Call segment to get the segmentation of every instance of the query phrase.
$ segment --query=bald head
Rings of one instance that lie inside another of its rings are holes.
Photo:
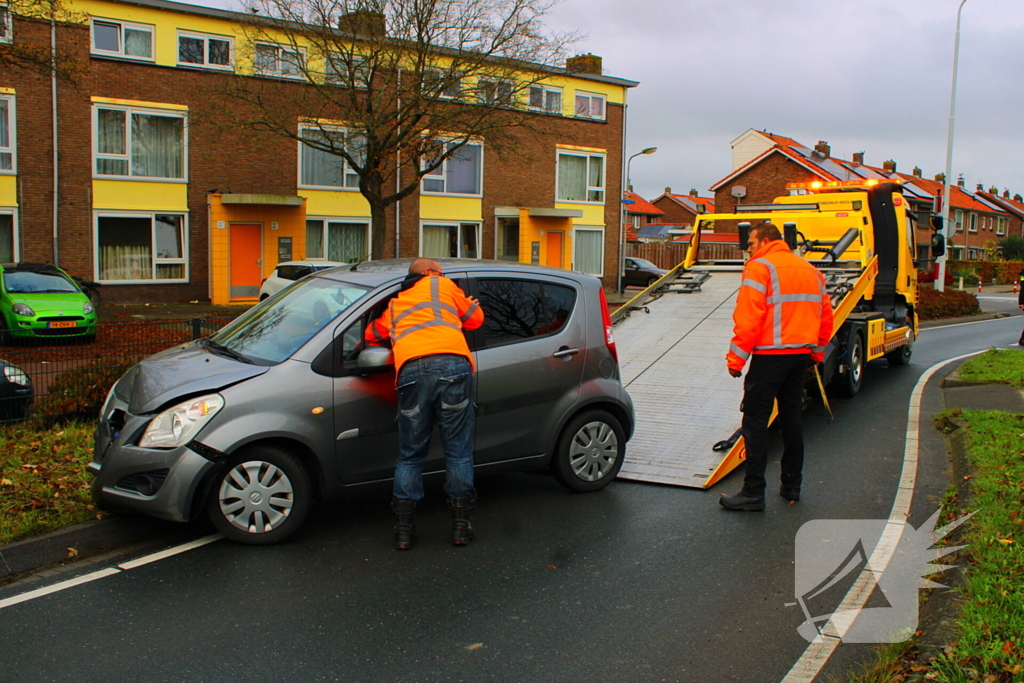
[[[421,275],[430,269],[440,274],[442,271],[440,264],[435,260],[422,257],[414,259],[409,268],[409,274],[414,274]]]

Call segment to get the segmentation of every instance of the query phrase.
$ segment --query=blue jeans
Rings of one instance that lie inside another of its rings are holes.
[[[473,463],[475,431],[475,385],[472,367],[466,357],[454,354],[439,354],[414,359],[405,363],[398,374],[398,413],[399,455],[396,465],[393,490],[394,498],[418,501],[423,498],[422,473],[430,445],[434,424],[438,425],[446,460],[446,474],[445,493],[452,498],[475,498]]]

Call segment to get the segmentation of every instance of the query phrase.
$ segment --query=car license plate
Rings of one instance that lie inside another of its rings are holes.
[[[76,327],[76,321],[52,321],[47,324],[48,328],[71,328]]]

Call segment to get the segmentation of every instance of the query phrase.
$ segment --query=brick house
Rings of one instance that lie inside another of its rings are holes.
[[[900,179],[904,185],[904,196],[919,219],[916,238],[918,258],[927,258],[933,232],[929,226],[936,199],[944,191],[941,173],[935,180],[925,180],[919,167],[910,174],[897,172],[897,162],[890,160],[877,167],[864,164],[864,152],[854,153],[852,160],[834,158],[827,142],[820,141],[812,148],[786,137],[765,131],[750,129],[730,143],[733,154],[733,168],[730,174],[713,184],[711,189],[715,194],[715,204],[720,213],[732,213],[737,204],[771,203],[775,197],[788,194],[787,184],[793,182],[872,180]],[[1013,218],[1003,206],[965,188],[962,180],[951,191],[951,219],[958,227],[951,234],[950,256],[954,258],[985,258],[1010,227]]]
[[[626,91],[637,82],[603,75],[600,57],[588,55],[568,60],[564,69],[542,68],[537,102],[523,103],[538,134],[523,132],[514,152],[501,152],[482,144],[469,145],[458,170],[446,166],[424,179],[417,192],[388,209],[390,230],[381,253],[370,253],[370,209],[347,169],[335,172],[323,155],[284,137],[208,125],[208,120],[225,104],[216,95],[235,73],[251,73],[273,50],[271,72],[252,77],[280,80],[280,99],[312,86],[291,72],[278,47],[247,44],[242,14],[160,0],[74,0],[75,20],[56,24],[56,45],[77,57],[83,72],[78,88],[31,73],[7,70],[0,80],[0,261],[55,262],[71,273],[102,282],[105,301],[248,303],[255,300],[261,282],[281,260],[321,259],[353,262],[364,259],[418,256],[489,258],[534,262],[592,273],[614,284],[619,258],[620,193]],[[15,15],[4,38],[50,49],[50,25]]]
[[[673,194],[670,187],[666,187],[664,193],[652,201],[653,205],[663,211],[665,222],[687,225],[693,225],[697,217],[703,213],[715,213],[715,200],[707,197],[700,197],[696,189],[691,189],[687,195]]]

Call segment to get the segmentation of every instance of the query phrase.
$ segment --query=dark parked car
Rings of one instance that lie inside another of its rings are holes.
[[[295,531],[316,501],[393,477],[397,448],[395,371],[390,350],[364,345],[365,328],[387,308],[405,278],[410,259],[333,268],[313,273],[252,308],[213,336],[165,350],[132,367],[113,387],[102,410],[96,438],[92,491],[98,502],[183,522],[206,510],[219,530],[233,540],[254,544],[275,543]],[[477,368],[476,468],[480,473],[548,467],[563,484],[576,491],[597,491],[617,476],[634,423],[633,404],[621,383],[610,319],[599,279],[558,269],[497,261],[444,259],[444,273],[479,301],[487,317],[482,327],[466,334]],[[429,477],[442,477],[445,467],[444,454],[436,441],[425,463]]]
[[[0,421],[17,420],[27,417],[33,398],[33,388],[31,380],[23,370],[7,361],[0,359],[0,411]]]
[[[659,268],[649,261],[640,258],[632,257],[625,257],[624,263],[623,287],[631,286],[648,287],[669,271],[664,269]]]

